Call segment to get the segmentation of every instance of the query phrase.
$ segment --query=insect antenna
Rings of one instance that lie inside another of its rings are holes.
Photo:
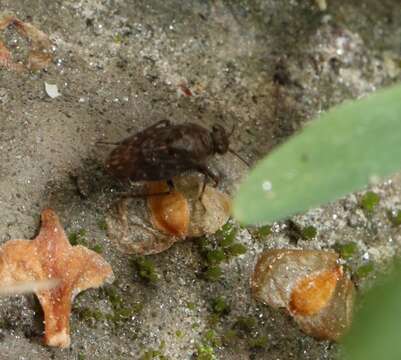
[[[119,142],[115,143],[111,142],[110,142],[99,141],[95,142],[95,145],[101,144],[108,145],[118,145],[121,143]]]
[[[245,159],[232,149],[230,148],[228,148],[228,151],[235,155],[238,158],[249,167],[250,167],[250,164]],[[235,130],[236,125],[234,123],[233,126],[231,130],[228,134],[228,138],[230,138],[233,134]]]
[[[228,151],[236,156],[249,167],[250,167],[250,163],[247,161],[245,159],[232,149],[230,148],[228,148]]]

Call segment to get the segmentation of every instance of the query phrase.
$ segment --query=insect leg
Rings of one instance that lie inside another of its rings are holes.
[[[128,192],[124,192],[117,194],[122,198],[145,198],[153,196],[167,195],[171,194],[174,188],[174,186],[173,181],[170,179],[166,181],[168,188],[168,190],[154,193],[140,193]]]
[[[199,196],[199,200],[202,199],[206,186],[207,175],[206,174],[202,174],[204,175],[203,179],[202,188],[201,192]]]
[[[211,178],[214,182],[215,183],[214,186],[216,187],[218,186],[220,181],[219,177],[215,174],[205,165],[202,165],[198,167],[198,171],[205,175],[205,177],[207,177]]]
[[[206,180],[207,178],[211,178],[214,182],[215,183],[214,186],[217,187],[219,183],[220,180],[218,176],[211,171],[206,165],[202,165],[198,167],[198,171],[202,173],[204,176],[204,180],[203,182],[201,194],[200,193],[199,199],[201,199],[205,190],[206,184]]]
[[[170,120],[166,119],[162,120],[161,120],[153,125],[156,127],[159,126],[162,124],[164,124],[164,126],[169,126],[171,124]]]
[[[121,142],[115,142],[117,143],[112,142],[98,141],[94,143],[96,144],[95,145],[101,144],[106,145],[111,145],[116,146],[121,144]]]
[[[175,187],[172,179],[169,179],[166,181],[168,186],[169,190],[168,190],[170,194],[174,189]]]
[[[170,125],[171,124],[170,120],[164,119],[165,120],[161,120],[156,123],[152,125],[151,125],[145,129],[143,130],[146,131],[151,130],[158,127],[162,126],[162,125],[166,127]]]

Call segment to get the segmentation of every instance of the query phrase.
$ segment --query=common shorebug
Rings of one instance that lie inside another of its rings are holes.
[[[195,123],[172,124],[169,120],[162,120],[129,137],[118,143],[104,143],[118,146],[110,154],[106,162],[106,170],[113,176],[123,181],[152,181],[167,180],[171,189],[171,178],[187,171],[197,171],[205,175],[202,194],[206,183],[206,178],[211,178],[217,187],[220,178],[208,168],[207,162],[210,157],[216,154],[224,154],[230,151],[246,163],[236,152],[229,148],[229,136],[223,126],[217,124],[213,126],[211,131]]]

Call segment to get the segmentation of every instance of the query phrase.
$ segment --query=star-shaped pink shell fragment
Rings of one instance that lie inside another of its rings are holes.
[[[41,218],[42,222],[40,232],[34,240],[10,240],[0,247],[0,287],[7,286],[17,283],[53,279],[58,280],[58,286],[48,290],[35,291],[43,309],[45,325],[45,335],[44,340],[47,345],[65,348],[70,345],[69,324],[72,302],[75,296],[80,292],[89,288],[99,287],[106,281],[110,282],[114,278],[111,266],[97,253],[82,246],[71,246],[56,213],[52,209],[47,209],[42,212]]]

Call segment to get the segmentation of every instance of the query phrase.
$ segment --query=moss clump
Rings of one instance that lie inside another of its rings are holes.
[[[142,303],[138,303],[128,307],[114,309],[114,315],[111,319],[111,320],[118,321],[124,321],[132,319],[135,316],[143,309],[143,305]]]
[[[139,277],[145,282],[149,284],[153,284],[157,282],[159,278],[159,276],[157,272],[153,262],[149,259],[144,257],[138,257],[133,260],[133,264],[137,271]]]
[[[91,249],[92,250],[100,254],[103,252],[103,248],[102,245],[98,244],[95,245],[90,247]]]
[[[219,245],[222,247],[226,247],[232,244],[234,241],[236,237],[237,233],[237,229],[234,228],[231,224],[227,222],[216,234],[216,236],[219,240]]]
[[[160,350],[150,349],[151,350],[147,350],[141,357],[140,360],[152,360],[156,359],[161,360],[168,360],[168,357],[163,354]]]
[[[310,225],[305,227],[301,230],[301,237],[305,240],[310,240],[316,237],[317,233],[317,231],[315,227]]]
[[[77,245],[87,246],[86,234],[86,230],[84,229],[78,229],[80,230],[70,233],[68,237],[70,244],[74,246]]]
[[[259,238],[266,237],[271,234],[272,230],[272,229],[271,225],[265,225],[263,226],[258,228],[257,234]]]
[[[223,316],[229,314],[231,310],[229,305],[223,297],[216,297],[218,298],[214,298],[211,303],[211,309],[213,313],[218,315],[219,316]]]
[[[212,282],[218,281],[222,277],[223,273],[220,267],[216,266],[210,266],[204,271],[203,275],[204,279],[205,279]]]
[[[238,329],[244,332],[244,333],[248,333],[252,331],[255,327],[257,323],[255,319],[255,318],[248,316],[241,316],[239,317],[238,317],[233,327]]]
[[[122,298],[114,287],[111,286],[103,288],[103,292],[104,292],[107,298],[110,303],[113,310],[113,313],[107,315],[106,319],[113,323],[116,326],[122,323],[131,319],[139,313],[140,313],[143,308],[143,303],[125,304]]]
[[[154,359],[163,360],[168,360],[169,358],[165,355],[163,354],[165,346],[165,343],[166,342],[162,341],[158,349],[150,349],[145,352],[140,359],[141,360],[150,360]]]
[[[181,330],[177,330],[175,334],[177,338],[182,338],[184,335],[182,331]]]
[[[211,313],[207,318],[207,323],[210,327],[215,328],[219,323],[221,319],[221,316],[215,313]]]
[[[380,202],[380,198],[379,195],[371,191],[369,191],[363,195],[360,201],[360,206],[364,212],[368,214],[372,214],[375,208],[378,204]]]
[[[189,302],[187,303],[187,307],[189,310],[193,310],[192,311],[196,309],[196,304],[191,302]]]
[[[226,254],[232,257],[233,257],[245,254],[247,250],[246,246],[242,244],[238,243],[235,243],[225,249]]]
[[[74,311],[77,315],[79,320],[83,321],[89,325],[93,327],[97,321],[100,321],[105,319],[105,315],[99,310],[97,309],[93,309],[86,307],[84,308],[75,309]]]
[[[227,261],[233,257],[241,255],[245,253],[247,249],[243,244],[235,243],[235,238],[238,231],[231,224],[227,223],[211,239],[203,238],[199,241],[200,250],[206,266],[203,274],[203,278],[210,281],[216,281],[220,279],[222,275],[222,272],[219,266],[220,263]]]
[[[215,331],[210,329],[206,331],[203,337],[202,342],[202,343],[197,345],[197,351],[195,355],[195,359],[200,360],[215,360],[216,358],[215,351],[215,347],[217,347],[221,346],[221,341],[220,339],[215,332]]]
[[[114,310],[116,308],[120,308],[123,304],[123,300],[114,287],[110,286],[106,287],[104,287],[103,290]]]
[[[287,235],[290,239],[290,241],[296,244],[300,239],[305,240],[310,240],[314,238],[317,234],[317,231],[315,227],[311,225],[305,226],[307,227],[302,227],[298,224],[292,220],[291,219],[286,222],[287,227],[286,230]]]
[[[198,360],[217,360],[213,347],[209,346],[210,345],[199,344],[197,347],[197,351],[195,355],[195,359]]]
[[[225,260],[226,256],[223,250],[224,249],[218,248],[217,249],[211,250],[206,251],[205,256],[209,264],[218,264]]]
[[[70,244],[73,246],[79,245],[84,246],[100,254],[104,251],[102,245],[98,244],[93,245],[89,245],[86,237],[87,233],[85,229],[80,229],[77,231],[75,231],[69,234],[68,237]]]
[[[251,338],[248,340],[248,344],[251,349],[264,349],[267,347],[268,343],[268,337],[263,335],[261,335],[255,338]]]
[[[386,215],[387,213],[387,218],[388,218],[392,225],[392,226],[397,227],[401,225],[401,210],[399,210],[395,212],[391,211],[392,210],[387,210]]]
[[[374,264],[371,262],[369,262],[365,264],[360,266],[355,272],[355,275],[359,278],[364,278],[366,277],[374,271]]]
[[[214,330],[210,329],[206,331],[203,337],[203,342],[208,344],[211,346],[216,347],[221,346],[221,341]]]
[[[233,329],[230,329],[223,333],[221,338],[222,340],[223,345],[228,346],[233,346],[238,340],[238,334],[237,330]]]
[[[123,38],[122,34],[118,33],[114,36],[114,43],[119,44],[121,44],[123,42]]]
[[[86,356],[84,354],[80,353],[78,353],[77,358],[77,360],[86,360]]]
[[[339,254],[343,259],[347,260],[353,257],[356,253],[358,249],[357,244],[353,242],[348,242],[350,243],[342,244],[336,244],[334,247],[334,248]]]
[[[99,220],[97,224],[98,224],[99,229],[103,231],[107,231],[108,228],[107,223],[104,219],[100,220]]]

